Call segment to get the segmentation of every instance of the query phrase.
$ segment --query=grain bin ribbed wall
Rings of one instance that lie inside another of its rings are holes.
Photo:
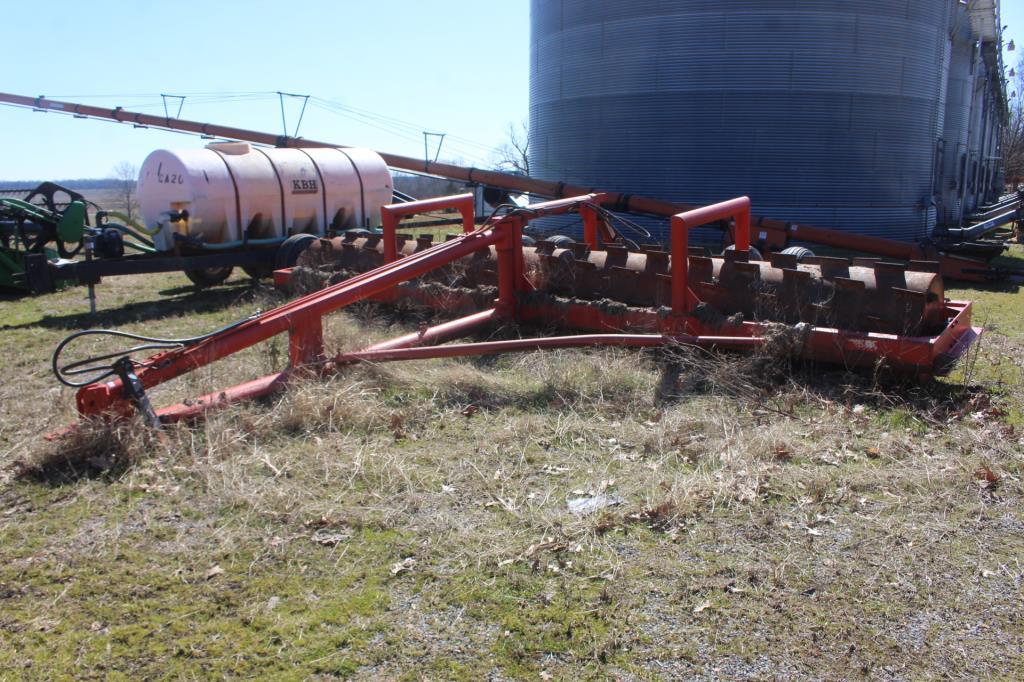
[[[964,181],[968,153],[968,137],[972,97],[972,65],[976,60],[975,43],[963,9],[959,9],[952,26],[953,34],[945,113],[944,152],[941,164],[942,176],[940,188],[943,213],[939,221],[957,226],[961,220],[965,188]]]
[[[537,177],[699,204],[748,194],[758,214],[911,241],[929,235],[935,220],[935,208],[927,208],[935,180],[937,139],[942,136],[951,0],[890,0],[882,3],[843,0],[531,0],[530,169]]]

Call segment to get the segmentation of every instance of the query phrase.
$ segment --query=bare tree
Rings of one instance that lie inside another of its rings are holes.
[[[1009,119],[1003,131],[1002,150],[1006,180],[1007,184],[1016,185],[1024,182],[1024,56],[1018,64],[1013,78],[1009,79],[1006,85],[1008,92]]]
[[[524,120],[517,124],[509,123],[507,133],[507,141],[496,149],[497,161],[496,165],[498,169],[527,176],[531,174],[528,154],[530,145],[530,136],[528,126]]]
[[[138,174],[138,168],[126,160],[114,166],[113,173],[117,195],[120,202],[120,207],[130,220],[134,220],[137,212],[136,185]]]

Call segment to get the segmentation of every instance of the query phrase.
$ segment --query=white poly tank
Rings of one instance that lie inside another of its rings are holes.
[[[379,225],[381,206],[392,203],[393,180],[384,160],[372,150],[357,148],[260,148],[241,142],[211,144],[202,149],[156,150],[143,161],[137,186],[141,215],[148,228],[162,227],[153,238],[159,250],[172,250],[175,245],[174,233],[186,234],[208,243],[226,243],[286,237],[298,233],[324,234],[330,231]],[[187,212],[188,218],[171,224],[169,214]]]

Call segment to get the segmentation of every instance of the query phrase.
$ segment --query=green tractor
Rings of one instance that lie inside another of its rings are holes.
[[[44,254],[48,259],[71,258],[81,249],[85,228],[88,224],[88,202],[82,195],[56,184],[47,182],[30,191],[23,199],[0,197],[0,288],[22,291],[30,290],[26,276],[25,259],[28,254]],[[62,204],[57,201],[58,194],[65,194],[69,200]]]
[[[85,248],[87,257],[120,258],[128,247],[140,253],[156,253],[151,241],[127,225],[135,225],[126,215],[103,211],[79,193],[52,182],[44,182],[26,194],[23,199],[0,197],[0,288],[25,293],[64,287],[75,283],[75,279],[56,279],[42,286],[32,281],[33,274],[29,263],[32,258],[57,263],[74,260]],[[96,226],[90,224],[90,208],[95,209]],[[111,217],[127,224],[111,222]],[[132,241],[125,240],[124,236],[132,236]]]

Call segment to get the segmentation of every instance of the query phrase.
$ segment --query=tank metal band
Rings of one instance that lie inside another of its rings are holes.
[[[360,207],[361,213],[359,223],[362,223],[361,227],[369,227],[366,223],[368,219],[366,212],[364,183],[360,172],[358,166],[351,157],[344,149],[338,148],[333,148],[335,149],[346,157],[352,166],[358,180],[360,189]]]
[[[271,167],[274,173],[278,183],[281,209],[281,230],[282,234],[289,234],[289,228],[286,223],[286,207],[284,186],[279,172],[270,155],[258,147],[253,147],[252,149],[264,155]]]
[[[243,244],[248,241],[248,232],[247,227],[243,227],[242,222],[242,218],[240,206],[240,196],[237,181],[229,163],[224,154],[215,149],[211,149],[224,163],[233,186],[235,202],[236,216],[236,224],[242,237]]]
[[[322,234],[326,235],[328,233],[329,225],[327,213],[327,201],[326,196],[327,190],[327,186],[320,168],[313,157],[309,154],[307,150],[302,148],[295,148],[304,154],[311,161],[318,176],[322,190],[322,203],[323,223]]]

